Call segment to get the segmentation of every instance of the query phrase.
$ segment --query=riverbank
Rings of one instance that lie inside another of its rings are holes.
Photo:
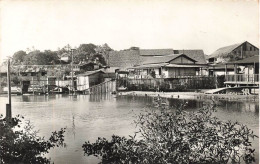
[[[122,96],[126,95],[137,96],[142,96],[157,97],[158,95],[161,97],[168,98],[187,99],[211,99],[218,100],[222,99],[224,100],[243,101],[253,101],[258,102],[259,100],[259,95],[243,95],[225,94],[207,94],[203,93],[207,90],[203,90],[199,92],[163,92],[137,91],[131,91],[119,92],[118,95]]]

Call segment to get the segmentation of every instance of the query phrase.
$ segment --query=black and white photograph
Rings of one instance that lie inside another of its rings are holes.
[[[161,164],[259,164],[259,33],[260,9],[259,0],[0,0],[0,164]]]

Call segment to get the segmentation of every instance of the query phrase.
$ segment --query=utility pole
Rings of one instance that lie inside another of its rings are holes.
[[[10,103],[6,104],[6,118],[9,122],[10,121],[12,117],[11,106],[11,89],[10,80],[11,82],[10,77],[10,59],[8,59],[7,77],[8,89],[8,98],[9,102]]]
[[[75,49],[70,49],[71,57],[72,58],[71,65],[71,88],[74,92],[75,95],[74,86],[73,73],[73,60],[74,56],[73,58],[73,53]],[[70,92],[70,90],[68,91]],[[69,94],[70,94],[71,93],[69,93]]]

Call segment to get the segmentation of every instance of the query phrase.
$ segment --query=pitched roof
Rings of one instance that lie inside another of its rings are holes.
[[[248,64],[259,63],[259,56],[258,55],[256,56],[249,57],[241,60],[239,60],[232,63],[241,64]]]
[[[191,58],[197,61],[196,64],[206,64],[206,61],[204,51],[200,49],[191,49],[189,50],[174,50],[175,53],[182,53]]]
[[[205,56],[203,50],[198,49],[188,50],[182,50],[164,49],[156,49],[142,50],[141,48],[140,52],[141,60],[143,63],[148,57],[159,56],[167,56],[175,54],[184,54],[189,57],[197,61],[196,64],[206,64],[206,61]]]
[[[241,43],[240,43],[227,46],[223,47],[218,49],[209,56],[209,58],[220,56],[227,54],[231,52],[242,44],[245,43],[245,42]]]
[[[140,59],[139,52],[138,50],[122,50],[120,51],[110,51],[108,55],[108,65],[111,67],[116,67],[125,68],[130,67],[136,65],[140,63]]]
[[[159,63],[165,63],[169,62],[174,59],[179,58],[177,57],[183,56],[195,62],[197,62],[197,61],[191,58],[185,54],[171,54],[173,55],[163,56],[157,56],[149,57],[145,57],[144,62],[143,60],[142,64],[146,64]]]
[[[173,49],[140,49],[139,52],[140,52],[140,56],[160,56],[173,54]]]

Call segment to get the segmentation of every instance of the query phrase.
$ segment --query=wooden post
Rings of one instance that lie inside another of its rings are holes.
[[[249,68],[248,66],[248,70],[247,75],[248,73],[247,82],[247,86],[250,80],[248,79],[250,78],[249,75]]]
[[[33,94],[34,96],[34,80],[32,76],[32,82]]]
[[[227,74],[227,64],[225,64],[225,77]]]
[[[8,90],[8,101],[9,101],[7,105],[6,103],[6,119],[10,121],[12,117],[11,104],[11,90],[10,75],[10,61],[8,58],[8,62],[7,75]]]
[[[47,92],[49,95],[49,79],[47,75]]]
[[[255,84],[255,63],[254,61],[253,74],[253,84]]]
[[[235,76],[234,76],[236,84],[235,82],[236,85],[237,83],[237,64],[234,65],[234,70]]]

